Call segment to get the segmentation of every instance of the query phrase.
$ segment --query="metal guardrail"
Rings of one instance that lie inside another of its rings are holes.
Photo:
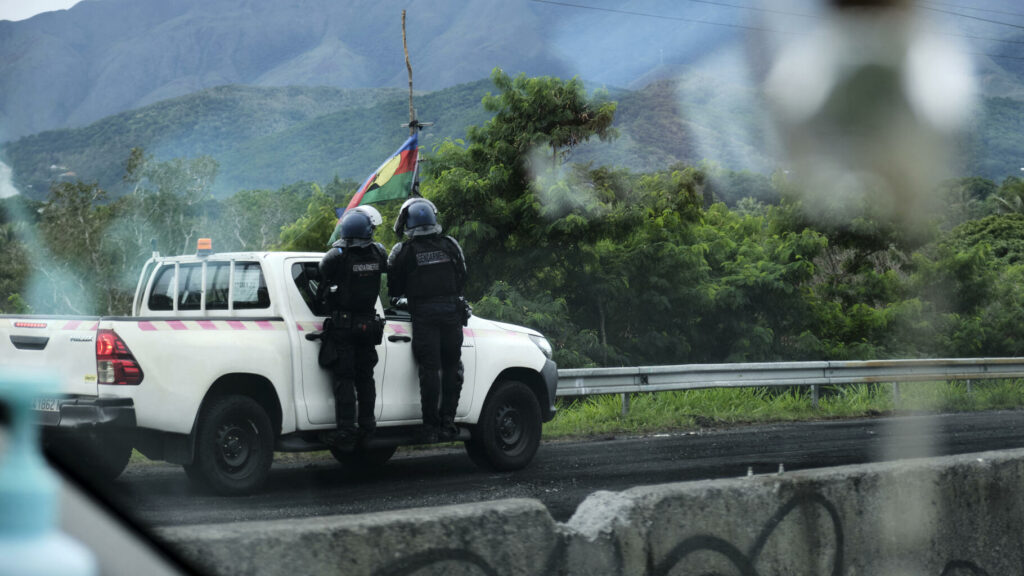
[[[964,358],[960,359],[932,359],[843,361],[707,364],[613,368],[560,369],[557,396],[579,396],[605,394],[623,394],[623,412],[628,411],[628,395],[635,393],[716,388],[799,386],[811,386],[813,403],[816,407],[818,386],[870,383],[893,383],[895,400],[898,404],[900,382],[970,380],[1009,378],[1024,378],[1024,358]]]

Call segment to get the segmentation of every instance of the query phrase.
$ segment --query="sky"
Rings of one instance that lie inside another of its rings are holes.
[[[23,20],[41,12],[66,9],[78,3],[81,0],[0,0],[0,20]]]

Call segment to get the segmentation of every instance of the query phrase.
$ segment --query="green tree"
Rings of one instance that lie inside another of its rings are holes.
[[[1024,213],[992,214],[981,219],[968,221],[953,229],[942,243],[957,252],[965,252],[982,245],[987,246],[995,259],[1004,264],[1024,263]]]
[[[319,185],[311,184],[312,193],[307,205],[305,213],[294,222],[286,225],[281,230],[280,241],[275,248],[286,251],[299,251],[322,252],[326,249],[328,240],[333,232],[337,219],[335,212],[335,200],[323,192]]]
[[[1002,183],[993,198],[1000,213],[1014,213],[1019,214],[1024,213],[1024,179],[1016,177],[1008,177]]]
[[[30,246],[31,259],[48,265],[32,267],[35,273],[26,298],[36,312],[84,314],[111,313],[118,310],[124,298],[104,283],[116,275],[112,256],[121,250],[119,242],[107,233],[114,214],[112,207],[106,203],[106,192],[95,183],[77,181],[56,183],[51,189],[49,199],[43,206],[38,229],[38,242]]]
[[[979,177],[969,177],[949,180],[942,183],[939,188],[939,195],[946,208],[944,215],[944,228],[949,229],[967,221],[983,217],[994,210],[992,202],[998,202],[997,195],[998,187],[993,181]]]
[[[469,295],[474,298],[481,296],[497,281],[513,277],[528,279],[533,271],[548,264],[546,228],[552,225],[533,183],[534,177],[557,166],[575,146],[592,138],[607,139],[616,135],[611,126],[616,105],[599,94],[588,97],[578,79],[566,81],[551,77],[529,78],[523,75],[512,78],[496,68],[490,77],[500,93],[483,98],[483,106],[496,115],[481,127],[471,126],[467,132],[467,142],[447,140],[437,149],[427,165],[430,180],[424,182],[423,195],[435,201],[444,216],[443,223],[448,232],[460,240],[474,269],[468,288]],[[537,155],[538,149],[548,152]]]
[[[218,171],[218,164],[212,157],[204,156],[193,159],[176,158],[168,161],[157,161],[140,149],[134,148],[125,163],[124,182],[131,186],[131,192],[118,200],[119,219],[124,229],[120,235],[123,240],[133,243],[135,249],[128,252],[139,256],[149,252],[148,239],[156,240],[158,248],[173,254],[182,254],[194,251],[197,238],[212,231],[211,222],[216,219],[219,206],[213,198],[211,191]]]
[[[282,227],[294,222],[305,213],[313,193],[312,184],[300,182],[274,190],[243,190],[222,201],[214,230],[207,233],[214,236],[214,246],[219,250],[266,250],[280,243]]]
[[[25,245],[18,237],[17,229],[24,226],[9,222],[0,223],[0,313],[19,313],[27,311],[20,293],[25,289],[29,273],[29,254]]]

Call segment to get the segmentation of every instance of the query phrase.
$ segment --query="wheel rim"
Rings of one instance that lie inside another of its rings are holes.
[[[514,447],[521,442],[525,432],[522,420],[522,414],[516,407],[509,405],[504,405],[498,411],[496,417],[496,434],[503,448],[507,450]]]
[[[217,434],[217,444],[222,465],[227,471],[234,471],[245,465],[257,448],[258,433],[253,423],[249,422],[242,423],[227,423],[220,427]]]

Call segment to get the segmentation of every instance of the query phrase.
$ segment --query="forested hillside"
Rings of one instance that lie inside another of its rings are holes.
[[[488,120],[468,127],[462,143],[447,140],[434,151],[424,169],[423,194],[437,203],[445,230],[461,240],[470,268],[468,296],[481,316],[537,327],[552,340],[560,367],[748,361],[966,356],[1018,356],[1024,353],[1024,248],[1024,180],[1012,177],[999,182],[977,177],[947,181],[936,193],[944,198],[926,237],[907,238],[885,214],[852,214],[849,221],[825,226],[803,211],[792,185],[781,172],[768,177],[730,172],[713,166],[676,165],[641,171],[566,163],[578,145],[615,139],[616,100],[585,92],[580,81],[508,76],[496,71],[490,96],[482,101]],[[197,236],[212,236],[216,249],[322,249],[335,221],[334,209],[356,190],[356,181],[333,180],[322,186],[299,180],[284,187],[242,191],[220,199],[212,195],[219,169],[213,157],[158,159],[139,149],[124,152],[121,177],[130,190],[116,199],[98,184],[76,180],[57,183],[44,203],[19,196],[0,201],[0,310],[7,312],[125,314],[152,237],[163,253],[191,253]],[[383,225],[376,238],[390,246],[398,239]],[[394,218],[398,202],[379,206],[388,223]]]
[[[324,184],[335,178],[362,180],[403,141],[406,133],[399,125],[408,117],[408,94],[401,89],[267,88],[225,86],[162,102],[107,118],[83,128],[48,131],[9,143],[0,152],[0,158],[12,167],[16,186],[32,199],[44,199],[52,182],[80,180],[99,183],[113,197],[128,190],[122,181],[124,157],[131,148],[142,148],[159,160],[211,156],[220,168],[212,193],[222,198],[244,189],[276,188],[301,180]],[[573,150],[570,161],[647,172],[678,164],[696,165],[708,161],[726,170],[766,175],[779,168],[771,154],[770,125],[756,90],[724,85],[693,70],[682,81],[660,80],[638,90],[613,89],[606,92],[619,103],[614,125],[620,136],[611,142],[589,142]],[[1024,150],[1024,102],[1007,98],[987,98],[982,100],[969,130],[961,140],[954,172],[999,180],[1018,174],[1023,163],[1018,151]],[[480,103],[483,96],[495,88],[488,79],[437,91],[417,93],[415,100],[420,119],[435,122],[420,138],[427,157],[446,138],[462,138],[468,126],[481,124],[491,116]]]
[[[95,181],[115,196],[126,191],[121,179],[126,151],[142,147],[157,158],[212,156],[221,168],[213,193],[223,197],[243,188],[276,187],[299,180],[327,182],[337,175],[344,178],[362,179],[400,145],[406,133],[399,125],[408,117],[408,93],[398,89],[345,90],[321,87],[260,88],[225,86],[162,102],[107,118],[83,128],[48,131],[10,143],[3,150],[6,161],[14,170],[15,185],[35,199],[45,198],[51,182],[72,180]],[[434,139],[460,136],[468,125],[487,119],[479,103],[491,84],[485,80],[419,96],[416,104],[424,120],[436,120],[436,127],[424,136],[426,146]]]
[[[497,65],[512,73],[578,75],[596,83],[628,87],[663,64],[691,61],[700,52],[737,37],[734,29],[639,17],[625,27],[620,14],[518,0],[436,0],[414,6],[399,0],[308,0],[301,2],[240,2],[236,0],[87,0],[66,11],[47,13],[21,22],[0,22],[0,143],[51,129],[83,126],[113,114],[221,85],[280,86],[329,86],[341,88],[403,87],[406,81],[400,17],[403,9],[409,9],[408,43],[418,88],[433,91],[483,78]],[[609,4],[620,9],[661,12],[680,10],[672,0],[628,0]],[[719,21],[736,22],[744,15],[710,5],[693,4],[682,8],[689,18],[698,19],[719,12]]]

